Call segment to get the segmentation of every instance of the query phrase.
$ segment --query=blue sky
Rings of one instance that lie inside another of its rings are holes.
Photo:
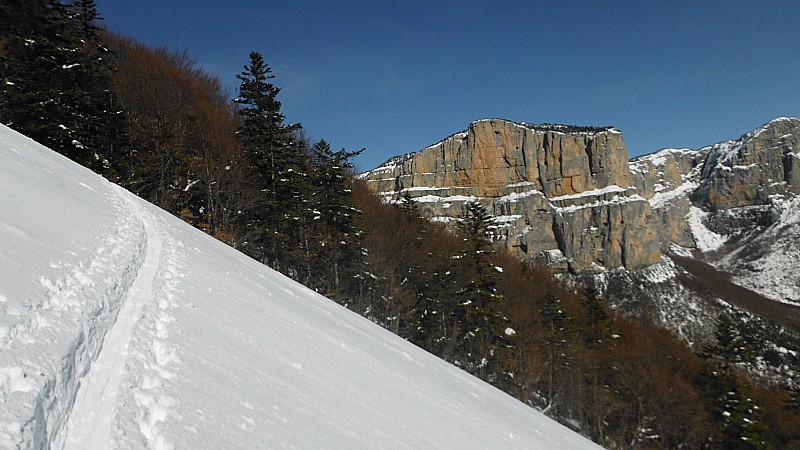
[[[234,96],[239,85],[234,75],[241,72],[251,50],[259,51],[273,69],[287,121],[301,122],[311,138],[328,140],[334,148],[367,149],[357,161],[361,169],[370,169],[394,155],[419,150],[467,127],[472,120],[493,117],[529,122],[603,126],[611,124],[621,129],[632,157],[667,147],[699,147],[738,136],[778,116],[800,116],[800,1],[632,1],[628,2],[472,0],[456,1],[256,0],[176,1],[152,0],[95,0],[108,28],[153,46],[185,50],[208,72],[219,75]]]

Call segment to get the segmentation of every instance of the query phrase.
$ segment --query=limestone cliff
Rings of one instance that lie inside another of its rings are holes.
[[[390,201],[405,192],[415,197],[426,217],[447,223],[458,217],[464,204],[469,201],[483,201],[496,218],[502,240],[513,250],[561,269],[584,270],[611,267],[640,268],[660,261],[658,236],[647,224],[652,214],[649,205],[631,184],[628,156],[621,133],[615,128],[572,127],[561,125],[535,125],[496,119],[474,121],[466,131],[455,134],[422,151],[395,158],[372,171],[362,175],[375,191]]]
[[[474,121],[466,131],[455,134],[432,146],[421,151],[392,159],[368,174],[367,178],[378,192],[398,192],[409,189],[448,191],[490,197],[496,197],[508,193],[510,185],[524,183],[529,188],[538,190],[548,197],[574,194],[611,185],[627,186],[629,182],[628,157],[621,133],[614,128],[571,127],[560,125],[533,125],[497,119]]]
[[[639,317],[672,330],[691,343],[704,346],[712,337],[717,316],[723,312],[745,318],[742,326],[766,330],[771,327],[800,331],[800,278],[793,269],[800,256],[800,194],[796,179],[798,155],[800,151],[800,119],[778,118],[736,139],[699,149],[667,149],[633,159],[630,163],[632,183],[649,204],[653,215],[649,226],[656,231],[660,239],[663,261],[639,270],[610,270],[592,275],[591,279],[606,295],[616,311]],[[764,345],[776,349],[773,342],[765,340]]]

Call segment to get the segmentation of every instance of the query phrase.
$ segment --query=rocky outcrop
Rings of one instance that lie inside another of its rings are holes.
[[[390,203],[407,194],[415,198],[424,217],[453,226],[467,201],[482,201],[494,216],[500,242],[525,259],[537,261],[561,272],[568,283],[592,283],[609,301],[615,311],[671,330],[697,349],[714,343],[715,324],[723,313],[759,337],[759,354],[771,354],[750,368],[757,376],[786,381],[785,368],[796,363],[798,319],[800,312],[800,279],[792,269],[800,257],[800,119],[778,118],[738,139],[698,149],[666,149],[629,161],[621,134],[615,128],[581,128],[490,120],[474,122],[469,128],[417,153],[395,158],[361,177]]]
[[[706,153],[688,149],[664,149],[658,152],[633,159],[629,165],[632,176],[632,182],[640,194],[647,199],[653,213],[653,219],[649,225],[658,234],[662,250],[667,251],[673,243],[685,247],[694,247],[695,243],[692,236],[687,218],[691,209],[689,194],[699,185],[700,173]]]
[[[774,196],[784,197],[797,193],[800,189],[800,119],[786,118],[779,118],[743,136],[739,140],[719,143],[706,149],[709,153],[702,175],[702,182],[693,197],[694,201],[711,210],[717,210],[748,206],[769,204]]]
[[[467,129],[419,152],[395,158],[362,176],[373,189],[389,201],[395,200],[402,194],[413,195],[420,206],[423,216],[449,224],[460,215],[462,206],[469,201],[480,201],[486,204],[498,222],[499,235],[509,248],[527,258],[539,260],[557,268],[579,271],[618,267],[635,268],[647,266],[660,260],[658,236],[648,226],[652,213],[647,201],[632,187],[627,152],[621,133],[613,127],[597,128],[556,125],[534,125],[495,119],[475,121]]]

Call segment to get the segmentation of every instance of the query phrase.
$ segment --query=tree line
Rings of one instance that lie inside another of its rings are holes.
[[[120,184],[203,231],[338,302],[421,347],[483,379],[609,448],[800,448],[800,402],[797,391],[757,384],[740,369],[744,345],[723,317],[715,343],[698,353],[664,330],[616,315],[594,288],[568,288],[543,269],[523,263],[494,246],[494,220],[479,202],[465,204],[455,233],[421,218],[412,198],[385,205],[353,174],[352,159],[361,151],[333,150],[326,140],[310,140],[300,124],[286,123],[273,71],[259,52],[247,54],[233,101],[219,78],[200,69],[187,53],[149,47],[99,27],[100,17],[92,0],[8,0],[0,4],[0,121]]]

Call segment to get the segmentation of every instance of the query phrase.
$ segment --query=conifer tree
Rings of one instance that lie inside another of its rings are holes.
[[[475,271],[474,281],[470,285],[468,290],[478,301],[481,308],[486,306],[496,292],[497,278],[488,257],[491,252],[494,222],[486,207],[478,202],[470,202],[465,205],[465,210],[458,224],[458,228],[463,234],[467,249],[464,256],[471,264],[471,268]]]
[[[725,313],[721,313],[718,320],[715,333],[716,343],[711,349],[712,355],[722,358],[722,364],[725,368],[729,365],[735,365],[748,359],[748,353],[744,343],[744,339],[739,329],[729,315]]]
[[[604,300],[590,280],[584,292],[584,305],[586,309],[586,318],[585,316],[583,331],[585,343],[590,347],[596,347],[602,344],[608,332],[607,328],[609,319],[609,315]]]
[[[545,410],[553,417],[558,417],[562,413],[559,403],[560,386],[564,384],[560,377],[568,363],[567,351],[570,341],[570,336],[574,331],[573,319],[566,313],[561,299],[552,292],[547,292],[542,298],[539,305],[539,317],[540,323],[537,332],[545,346],[544,363],[543,392],[546,399]]]
[[[418,215],[418,206],[416,200],[406,191],[400,196],[399,205],[400,209],[411,215]]]
[[[352,190],[350,186],[349,172],[353,169],[352,158],[360,154],[363,150],[352,152],[343,149],[334,152],[327,141],[321,140],[311,148],[311,160],[312,164],[310,197],[311,201],[312,231],[314,246],[311,250],[315,264],[316,287],[332,296],[339,292],[343,273],[359,265],[360,257],[360,233],[354,222],[355,209],[351,206],[352,198]]]
[[[245,235],[248,241],[245,250],[253,256],[279,270],[289,271],[288,255],[297,244],[298,223],[307,212],[308,202],[306,196],[308,179],[306,171],[307,159],[293,137],[293,131],[300,129],[300,124],[284,125],[285,118],[280,109],[282,104],[276,98],[281,89],[270,83],[274,76],[271,69],[258,52],[250,52],[250,62],[237,77],[240,81],[239,96],[235,99],[242,121],[238,134],[254,172],[253,187],[260,199],[259,203],[245,213]]]
[[[704,349],[704,355],[707,359],[695,382],[703,397],[705,407],[712,419],[718,426],[717,444],[723,449],[764,449],[769,447],[766,443],[767,428],[761,417],[759,408],[752,399],[748,397],[745,388],[736,377],[735,366],[745,360],[747,354],[741,333],[735,323],[727,313],[723,312],[719,317],[715,334],[716,343]]]
[[[491,379],[494,368],[490,367],[492,357],[498,347],[505,345],[506,341],[503,334],[507,321],[500,312],[499,304],[504,298],[497,293],[498,273],[488,257],[492,252],[491,247],[492,243],[494,220],[483,205],[478,202],[470,202],[465,205],[464,212],[458,223],[458,227],[463,236],[466,249],[461,255],[468,271],[470,282],[460,291],[455,309],[455,315],[463,330],[460,357],[465,358],[468,370]]]
[[[768,430],[766,426],[760,419],[759,407],[748,396],[730,368],[720,367],[712,362],[706,362],[695,383],[701,391],[706,408],[714,422],[719,426],[717,442],[717,448],[726,449],[764,449],[769,448],[765,439]]]

